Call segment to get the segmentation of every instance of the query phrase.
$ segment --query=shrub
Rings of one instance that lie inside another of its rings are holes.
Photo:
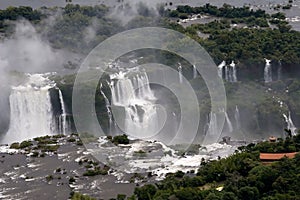
[[[23,149],[29,147],[33,145],[31,141],[23,141],[22,143],[21,141],[19,148]]]
[[[119,135],[114,137],[112,140],[112,141],[115,145],[122,144],[129,144],[129,140],[127,136],[128,135],[122,134],[124,135]]]
[[[16,143],[12,143],[10,146],[10,149],[19,149],[20,148],[20,144],[18,142],[14,142]]]

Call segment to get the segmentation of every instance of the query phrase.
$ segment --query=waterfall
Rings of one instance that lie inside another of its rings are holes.
[[[218,74],[220,78],[223,78],[223,69],[226,65],[226,63],[227,62],[223,61],[218,65]]]
[[[233,60],[231,64],[230,63],[231,69],[231,78],[230,82],[237,82],[236,67],[236,65]]]
[[[236,130],[240,130],[241,126],[240,121],[240,115],[239,110],[237,105],[236,105],[234,117],[235,117],[236,126]]]
[[[212,135],[216,134],[218,130],[217,123],[217,118],[216,113],[211,112],[209,115],[208,128],[207,133],[205,134]]]
[[[280,60],[279,62],[279,66],[277,70],[277,80],[281,80],[282,74],[282,65]]]
[[[291,117],[291,114],[290,111],[288,116],[284,114],[283,115],[284,118],[286,123],[287,123],[287,129],[291,131],[292,136],[298,135],[297,134],[297,129],[294,124]]]
[[[233,130],[233,127],[231,122],[226,111],[224,111],[225,115],[225,119],[228,126],[228,130],[230,134]]]
[[[196,78],[198,74],[197,73],[197,69],[195,65],[193,65],[193,78],[195,79]]]
[[[59,118],[59,132],[62,134],[66,134],[67,130],[68,130],[67,115],[64,102],[62,93],[60,89],[58,89],[59,96],[59,100],[61,105],[62,113]]]
[[[113,132],[112,127],[113,129],[113,123],[112,116],[110,108],[110,103],[108,99],[102,89],[102,83],[100,86],[100,92],[104,98],[107,112],[109,119],[109,129],[111,134]]]
[[[217,133],[219,126],[218,128],[217,119],[217,114],[212,112],[209,115],[208,120],[209,118],[208,124],[207,122],[208,127],[208,131],[207,129],[206,134],[211,135],[213,135]],[[227,125],[228,130],[224,131],[224,128],[222,132],[231,133],[233,131],[233,127],[231,122],[226,111],[224,110],[222,111],[220,111],[224,113],[225,117],[225,121]],[[210,121],[210,125],[209,123]]]
[[[228,81],[229,81],[230,77],[229,79],[230,75],[230,70],[229,66],[226,65],[225,68],[225,80]]]
[[[179,83],[182,83],[182,67],[180,63],[179,64],[178,69],[179,79]]]
[[[219,64],[218,69],[218,73],[219,77],[223,78],[223,68],[225,68],[225,80],[229,82],[237,82],[236,65],[233,60],[229,66],[227,66],[225,61],[221,61],[223,62]]]
[[[28,79],[26,83],[16,87],[12,87],[12,91],[9,97],[10,107],[10,124],[9,129],[4,138],[4,143],[9,143],[15,141],[22,141],[31,138],[37,137],[43,135],[50,135],[54,133],[56,128],[51,102],[49,89],[54,88],[56,83],[50,81],[45,75],[39,74],[28,75]]]
[[[264,79],[265,83],[273,82],[272,81],[272,72],[271,63],[270,65],[271,60],[265,59],[266,65],[265,63],[264,74]]]
[[[123,131],[131,136],[139,138],[144,137],[152,137],[158,127],[158,115],[155,100],[154,94],[150,87],[148,77],[146,72],[141,72],[135,73],[125,72],[121,72],[111,75],[110,77],[112,81],[110,85],[111,86],[112,100],[112,105],[115,106],[124,108],[124,117],[120,120],[124,120],[124,124]]]

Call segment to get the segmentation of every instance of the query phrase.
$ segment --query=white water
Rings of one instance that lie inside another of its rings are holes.
[[[236,129],[239,130],[240,130],[241,126],[240,121],[240,113],[237,105],[236,104],[235,114],[234,114],[236,125]]]
[[[96,148],[88,149],[96,158],[100,158],[107,163],[113,163],[113,168],[118,171],[114,175],[118,176],[118,183],[123,181],[124,172],[129,173],[140,173],[151,172],[157,175],[155,179],[159,180],[163,179],[167,173],[174,173],[180,170],[186,172],[192,170],[196,170],[200,167],[201,159],[210,160],[218,159],[218,156],[223,157],[233,154],[237,147],[225,144],[214,143],[209,145],[203,146],[199,149],[199,152],[194,155],[189,155],[181,156],[178,151],[165,145],[161,142],[136,140],[127,145],[112,146],[104,144],[109,142],[105,136],[99,139],[99,144]],[[139,156],[138,151],[146,152],[143,156]]]
[[[291,133],[293,136],[297,135],[297,129],[292,120],[290,112],[289,111],[289,115],[288,116],[284,114],[283,115],[284,118],[287,124],[287,129],[291,131]]]
[[[218,127],[217,114],[218,113],[211,112],[208,117],[209,121],[207,122],[208,130],[206,132],[207,135],[213,135],[217,134],[218,130],[222,128],[223,127]],[[233,126],[231,121],[229,117],[228,116],[227,112],[223,110],[224,111],[220,111],[223,112],[225,117],[225,123],[222,132],[223,133],[229,134],[230,133],[233,131]]]
[[[195,79],[196,78],[198,74],[197,73],[197,69],[195,65],[193,65],[193,78]]]
[[[209,119],[208,124],[209,122],[211,123],[207,125],[209,126],[207,133],[209,135],[214,135],[216,134],[218,130],[217,123],[217,118],[216,113],[211,112],[209,116]]]
[[[236,65],[233,60],[231,64],[230,63],[231,69],[231,80],[229,81],[233,82],[237,82],[236,66]]]
[[[225,68],[225,80],[228,81],[230,80],[230,70],[229,66],[226,65]]]
[[[182,83],[182,67],[180,63],[179,62],[178,71],[179,79],[179,83]]]
[[[113,125],[112,114],[110,108],[110,103],[104,92],[102,90],[102,83],[100,87],[100,92],[104,98],[107,111],[107,112],[109,119],[109,125],[110,135],[112,132]]]
[[[223,61],[218,65],[218,74],[220,78],[223,78],[223,69],[226,65],[226,63],[227,62]]]
[[[112,105],[124,108],[124,115],[123,122],[117,121],[119,128],[127,134],[133,137],[138,138],[148,138],[152,136],[157,133],[158,123],[158,118],[157,107],[156,107],[154,94],[150,87],[148,77],[145,72],[137,72],[131,73],[130,71],[126,72],[121,72],[111,75],[111,83]],[[124,124],[124,127],[121,125]]]
[[[282,65],[280,61],[279,62],[279,66],[277,70],[277,80],[281,80],[282,74]]]
[[[237,82],[237,76],[236,65],[233,60],[229,66],[227,66],[225,61],[222,61],[218,67],[218,73],[219,77],[223,78],[223,68],[225,68],[225,77],[224,77],[226,81],[231,82]]]
[[[68,130],[67,115],[65,106],[62,93],[60,89],[58,89],[60,103],[61,105],[62,113],[59,118],[60,118],[58,124],[59,122],[59,132],[62,134],[66,134],[67,130]]]
[[[233,127],[231,122],[226,111],[224,112],[225,114],[225,119],[228,126],[228,131],[230,134],[233,130]]]
[[[11,94],[9,98],[10,104],[10,124],[9,129],[4,138],[4,142],[7,143],[15,141],[22,141],[31,138],[37,137],[43,135],[49,135],[53,134],[56,130],[55,119],[54,119],[50,97],[49,89],[55,87],[55,83],[49,80],[48,78],[41,74],[35,74],[31,75],[28,75],[28,79],[26,83],[12,88]]]
[[[264,79],[265,83],[273,82],[272,81],[272,72],[271,63],[270,65],[271,60],[265,59],[266,65],[265,63],[264,74]]]

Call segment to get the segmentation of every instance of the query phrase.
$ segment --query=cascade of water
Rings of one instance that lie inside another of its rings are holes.
[[[230,82],[237,82],[236,67],[236,65],[233,60],[232,63],[230,65],[232,69],[230,70],[232,70],[231,73],[231,78]]]
[[[236,105],[234,117],[235,117],[236,127],[237,131],[238,130],[241,128],[240,119],[240,115],[239,110],[237,105]]]
[[[195,65],[193,65],[193,78],[195,79],[196,78],[198,74],[197,73],[197,69]]]
[[[61,105],[62,113],[59,118],[59,132],[63,134],[66,134],[67,130],[68,130],[67,115],[64,102],[62,93],[60,89],[58,89],[60,103]]]
[[[281,80],[282,74],[282,65],[280,60],[279,62],[279,66],[277,70],[277,80]]]
[[[52,108],[49,89],[54,88],[56,84],[48,79],[48,78],[41,74],[28,75],[28,79],[26,83],[12,88],[11,94],[9,98],[10,106],[10,124],[9,129],[4,138],[4,142],[8,143],[15,141],[22,141],[31,138],[37,137],[43,135],[50,135],[56,132],[56,128],[55,121]]]
[[[230,70],[229,66],[226,65],[225,68],[225,80],[228,81],[230,80]]]
[[[179,64],[178,69],[179,79],[179,83],[182,83],[182,67],[180,63]]]
[[[229,66],[227,66],[225,61],[221,61],[223,62],[218,66],[218,73],[219,77],[223,78],[223,68],[225,68],[225,80],[229,82],[237,82],[236,65],[233,60]]]
[[[270,65],[271,60],[265,59],[266,65],[265,63],[264,74],[264,79],[265,83],[273,82],[272,81],[272,72],[271,63]]]
[[[224,111],[225,115],[225,119],[228,126],[228,128],[229,130],[228,129],[229,133],[233,131],[233,127],[231,122],[226,111]]]
[[[291,117],[291,114],[290,111],[288,116],[284,114],[283,115],[284,118],[287,124],[287,129],[291,131],[291,133],[293,136],[297,135],[297,129],[294,124]]]
[[[111,134],[112,131],[113,123],[111,110],[110,109],[110,103],[107,97],[103,91],[102,88],[102,83],[100,86],[100,92],[104,98],[107,112],[109,119],[109,128]]]
[[[111,86],[112,100],[112,105],[117,106],[123,107],[125,112],[124,120],[124,124],[123,131],[134,137],[135,136],[139,138],[144,137],[149,137],[153,135],[158,127],[158,116],[156,107],[154,94],[150,87],[149,81],[146,72],[141,72],[132,74],[129,72],[119,72],[119,73],[111,75],[111,79],[112,81],[110,85]]]
[[[226,65],[226,63],[227,62],[223,61],[218,65],[218,74],[220,78],[223,78],[223,69]]]
[[[209,115],[209,121],[207,133],[208,135],[212,135],[217,134],[218,129],[217,124],[217,118],[216,113],[211,112]]]

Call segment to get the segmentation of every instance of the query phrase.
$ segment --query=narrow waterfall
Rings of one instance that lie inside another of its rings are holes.
[[[193,65],[193,78],[195,79],[196,78],[198,74],[197,73],[197,69],[195,65]]]
[[[264,74],[264,79],[265,83],[273,82],[272,81],[272,72],[271,63],[270,65],[271,60],[265,59],[266,65],[265,63]]]
[[[230,134],[233,130],[233,127],[231,122],[226,111],[224,111],[225,115],[225,119],[228,126],[228,131]]]
[[[107,97],[103,91],[102,88],[102,83],[100,86],[100,92],[104,98],[106,107],[109,120],[109,125],[110,135],[113,131],[113,125],[112,114],[110,108],[110,103]]]
[[[283,115],[284,118],[286,123],[287,123],[287,129],[291,131],[292,136],[298,135],[297,134],[297,129],[294,124],[291,117],[291,113],[289,112],[288,116],[284,114]]]
[[[218,65],[218,74],[220,78],[223,78],[223,69],[226,65],[226,63],[227,62],[223,61]]]
[[[279,65],[277,71],[277,80],[281,80],[282,74],[282,66],[281,61],[279,61]]]
[[[37,137],[43,135],[50,135],[56,132],[56,128],[55,119],[53,113],[51,102],[49,89],[54,88],[56,84],[48,79],[48,78],[41,74],[34,74],[32,75],[28,75],[28,79],[26,83],[16,87],[12,87],[12,91],[9,98],[10,104],[10,124],[9,129],[4,138],[4,143],[9,143],[15,141],[22,141],[31,138]]]
[[[58,89],[59,96],[59,100],[61,105],[62,112],[59,118],[58,126],[59,128],[59,133],[64,134],[66,134],[67,130],[68,130],[67,115],[65,106],[62,93],[60,89]]]
[[[214,135],[217,134],[218,129],[217,125],[218,127],[217,122],[217,117],[216,113],[211,112],[209,115],[208,125],[208,129],[206,133],[206,134],[210,135]]]
[[[225,68],[225,77],[224,77],[226,81],[231,82],[237,82],[236,65],[233,60],[229,66],[227,66],[225,61],[221,61],[223,62],[218,66],[218,73],[219,77],[223,78],[223,68]]]
[[[228,81],[229,81],[230,77],[230,70],[229,66],[226,65],[225,68],[225,80]]]
[[[180,63],[179,62],[178,71],[179,79],[179,83],[182,83],[182,67]]]
[[[230,82],[237,82],[236,66],[236,65],[233,60],[231,64],[230,63],[231,69],[231,78]]]
[[[220,127],[218,127],[217,118],[217,113],[211,112],[209,115],[207,124],[208,128],[206,132],[206,134],[213,135],[217,133],[218,129],[222,128]],[[226,111],[225,112],[224,110],[220,112],[223,112],[225,116],[225,122],[222,132],[227,134],[232,132],[233,130],[232,122],[230,120]],[[224,129],[225,126],[226,129]]]
[[[120,120],[124,120],[124,124],[123,131],[131,136],[139,138],[144,138],[153,136],[154,133],[156,133],[158,126],[158,115],[153,91],[151,90],[147,74],[144,72],[137,72],[133,73],[129,72],[122,72],[122,71],[116,74],[112,74],[110,77],[112,81],[110,85],[111,86],[112,100],[112,106],[121,107],[124,111],[124,117]],[[118,126],[120,123],[118,120]]]
[[[236,130],[240,130],[241,126],[240,119],[240,113],[237,105],[236,105],[234,117],[235,117],[236,126]]]

